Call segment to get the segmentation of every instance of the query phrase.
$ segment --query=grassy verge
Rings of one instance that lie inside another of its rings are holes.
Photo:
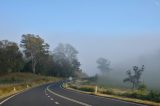
[[[1,76],[0,77],[0,99],[2,99],[3,98],[19,92],[27,89],[41,85],[47,83],[54,82],[60,80],[60,78],[52,77],[48,77],[44,76],[36,75],[29,73],[10,73],[12,74],[8,74]]]
[[[151,95],[150,94],[143,91],[134,91],[126,89],[125,90],[123,89],[117,89],[107,88],[107,89],[102,87],[98,87],[96,94],[95,91],[95,86],[91,85],[83,85],[83,84],[78,82],[77,80],[76,82],[68,83],[63,85],[64,88],[65,86],[65,88],[78,91],[82,93],[92,94],[94,95],[110,98],[112,98],[125,101],[137,103],[144,104],[151,106],[160,106],[160,103],[158,102],[153,101],[149,100],[145,100],[145,99],[151,97],[147,95]],[[152,98],[154,97],[153,95]],[[144,97],[146,98],[141,98]]]

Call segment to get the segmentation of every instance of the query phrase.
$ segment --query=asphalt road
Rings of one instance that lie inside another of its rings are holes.
[[[34,88],[19,94],[14,96],[7,100],[2,101],[0,102],[0,106],[58,106],[56,105],[63,106],[147,106],[145,105],[138,104],[122,101],[114,99],[105,98],[92,95],[84,94],[78,92],[65,89],[61,88],[62,81],[56,83],[48,84]]]

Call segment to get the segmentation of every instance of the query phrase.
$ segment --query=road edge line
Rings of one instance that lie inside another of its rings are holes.
[[[28,88],[22,90],[12,95],[11,95],[5,99],[0,102],[0,106],[1,105],[6,102],[10,99],[17,95],[32,89],[38,87],[42,86],[46,84],[41,84],[43,85],[40,84],[40,85]],[[53,82],[49,82],[48,84],[47,82],[46,85],[51,83]]]
[[[83,94],[85,94],[96,97],[97,98],[102,98],[115,101],[117,102],[121,102],[129,104],[133,104],[141,106],[151,106],[148,104],[138,103],[136,102],[128,101],[115,98],[111,97],[101,96],[103,95],[97,95],[93,93],[79,90],[71,88],[64,88],[61,84],[61,88],[65,90],[68,90],[72,92],[77,92]]]
[[[57,96],[70,101],[84,106],[93,106],[86,103],[82,102],[81,102],[77,100],[70,98],[67,97],[56,93],[49,89],[49,87],[52,85],[48,85],[50,86],[47,86],[47,91],[48,91],[53,94]]]
[[[19,92],[11,96],[10,96],[2,101],[0,102],[0,106],[1,105],[10,99],[19,94],[23,92],[22,90],[21,92]]]

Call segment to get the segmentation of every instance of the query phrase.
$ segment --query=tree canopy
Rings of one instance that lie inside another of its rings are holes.
[[[96,61],[98,65],[99,66],[97,66],[99,70],[103,73],[108,72],[111,70],[110,65],[110,61],[104,58],[100,58]]]
[[[31,34],[25,34],[21,36],[23,37],[22,38],[20,46],[24,49],[23,51],[26,57],[30,60],[31,60],[32,64],[32,69],[33,73],[36,73],[36,67],[38,63],[39,61],[40,63],[41,56],[43,56],[47,54],[48,54],[49,45],[46,43],[45,43],[43,39],[37,35]]]
[[[23,34],[22,37],[20,44],[20,48],[15,42],[7,41],[9,40],[4,40],[0,41],[0,73],[19,72],[31,72],[37,74],[47,75],[52,76],[66,77],[73,76],[77,76],[84,75],[84,74],[80,68],[80,63],[77,58],[78,52],[72,45],[68,44],[59,44],[53,51],[50,51],[49,44],[44,41],[39,35],[29,34]]]
[[[1,69],[0,67],[0,72],[3,73],[9,72],[20,71],[22,69],[23,65],[23,56],[19,49],[18,45],[14,42],[12,42],[7,40],[3,40],[1,41],[0,42],[0,65]]]
[[[55,48],[54,53],[54,54],[53,58],[54,56],[55,66],[56,68],[55,69],[63,71],[62,73],[60,72],[59,74],[63,76],[67,76],[71,75],[73,76],[75,72],[75,71],[79,71],[80,63],[77,58],[78,51],[72,46],[69,44],[60,44]]]

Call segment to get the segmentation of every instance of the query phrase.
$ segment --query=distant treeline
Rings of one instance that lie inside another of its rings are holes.
[[[50,48],[49,44],[44,41],[40,36],[32,34],[24,34],[19,45],[16,43],[11,41],[5,40],[0,41],[0,72],[1,74],[5,73],[18,72],[31,72],[37,74],[54,76],[65,77],[74,76],[78,76],[82,75],[82,72],[80,68],[80,63],[78,60],[77,56],[78,52],[72,45],[68,44],[60,44],[52,51],[50,51],[49,46]]]

